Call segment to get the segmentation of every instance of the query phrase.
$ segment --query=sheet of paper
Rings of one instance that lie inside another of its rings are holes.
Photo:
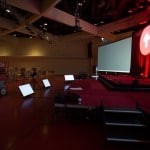
[[[80,87],[75,87],[73,88],[68,88],[71,90],[84,90]]]

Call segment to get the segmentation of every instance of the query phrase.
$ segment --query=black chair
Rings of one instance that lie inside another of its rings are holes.
[[[87,79],[88,78],[88,74],[83,72],[79,72],[79,79]]]

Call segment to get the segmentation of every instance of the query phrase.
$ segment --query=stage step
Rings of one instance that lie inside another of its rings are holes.
[[[135,114],[143,114],[143,112],[137,109],[127,108],[110,108],[106,107],[105,109],[104,107],[104,112],[117,113],[125,113],[128,114],[126,113]]]
[[[126,123],[114,122],[105,122],[105,125],[110,126],[128,126],[132,127],[130,126],[135,127],[146,127],[146,125],[145,124],[135,123],[137,124],[131,123],[133,124],[129,123],[124,122]]]
[[[103,111],[104,123],[106,134],[106,140],[109,141],[113,142],[113,141],[117,142],[122,142],[139,143],[150,143],[150,130],[149,125],[146,124],[146,121],[144,113],[140,110],[138,109],[120,108],[105,108],[104,106]]]
[[[118,142],[122,142],[135,143],[146,143],[150,144],[150,141],[148,140],[144,140],[132,139],[128,139],[124,138],[126,139],[120,138],[107,137],[107,141]]]

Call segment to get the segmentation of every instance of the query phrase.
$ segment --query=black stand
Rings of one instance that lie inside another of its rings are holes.
[[[42,94],[41,88],[39,84],[36,79],[36,77],[32,77],[31,81],[30,82],[31,85],[34,91],[36,90],[35,95],[34,93],[34,98],[40,98]]]
[[[31,84],[34,90],[41,90],[40,86],[36,79],[35,78],[37,77],[32,77],[31,82]],[[36,87],[37,87],[37,88],[36,89]]]

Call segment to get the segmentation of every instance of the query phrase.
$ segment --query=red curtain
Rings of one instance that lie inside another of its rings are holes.
[[[132,47],[131,62],[131,71],[130,71],[133,76],[137,78],[139,77],[143,77],[146,78],[150,77],[150,54],[146,55],[146,56],[141,54],[140,49],[140,36],[143,30],[144,29],[142,29],[138,31],[133,33],[132,40]]]

